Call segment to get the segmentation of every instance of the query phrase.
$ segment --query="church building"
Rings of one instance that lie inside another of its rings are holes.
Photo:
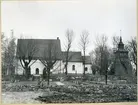
[[[43,74],[45,70],[46,67],[45,66],[43,63],[43,62],[47,62],[50,58],[50,60],[54,60],[56,57],[56,62],[53,66],[51,70],[52,73],[65,73],[65,57],[67,56],[63,56],[67,53],[61,50],[61,46],[60,39],[59,38],[55,39],[18,39],[17,46],[17,51],[16,55],[18,62],[16,70],[16,74],[20,74],[20,75],[24,74],[25,71],[23,67],[22,68],[23,62],[22,64],[20,58],[24,58],[23,61],[25,62],[27,61],[29,57],[31,57],[30,64],[29,63],[30,70],[30,74],[35,76],[39,76]],[[70,60],[69,58],[67,69],[68,67],[68,73],[75,74],[81,74],[83,73],[83,69],[82,56],[80,51],[78,52],[70,51],[69,54]],[[86,63],[86,73],[91,73],[91,65],[90,56],[87,56]]]

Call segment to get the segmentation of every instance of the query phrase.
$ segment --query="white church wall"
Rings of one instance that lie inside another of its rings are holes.
[[[35,62],[33,65],[32,63],[35,61],[33,59],[30,64],[32,64],[31,67],[30,65],[31,70],[31,74],[34,75],[36,74],[36,68],[40,69],[39,70],[39,74],[43,74],[43,70],[45,67],[40,60],[36,60]],[[61,61],[57,61],[57,64],[56,62],[53,68],[53,69],[50,70],[53,71],[53,73],[59,73],[62,65]],[[18,64],[16,70],[16,74],[22,75],[24,70],[21,65],[19,60],[18,59]]]
[[[68,62],[68,73],[72,73],[83,74],[83,66],[82,62]],[[38,60],[32,65],[31,66],[31,74],[34,75],[36,74],[36,68],[40,69],[39,70],[39,74],[42,74],[43,73],[43,69],[46,67],[40,62],[42,61]],[[51,68],[51,70],[53,74],[58,73],[64,73],[65,71],[66,70],[62,68],[64,68],[64,63],[61,61],[57,61],[57,62],[54,66],[52,70]],[[22,75],[24,70],[21,65],[19,59],[18,61],[18,65],[16,70],[16,74]],[[87,64],[84,66],[88,68],[86,72],[84,73],[92,73],[91,66],[90,64]],[[75,65],[75,70],[73,70],[73,67],[71,66]],[[33,59],[30,64],[35,61]]]
[[[30,69],[31,67],[31,74],[35,75],[36,73],[36,68],[40,69],[39,70],[39,74],[42,74],[43,73],[43,69],[46,67],[40,62],[42,61],[38,60],[32,65],[31,65]],[[34,62],[34,61],[35,60],[31,61]],[[31,63],[30,62],[30,64],[31,64]]]
[[[62,71],[63,65],[62,61],[57,61],[54,65],[53,69],[51,69],[51,72],[54,74],[63,72]]]
[[[86,75],[87,73],[92,74],[91,64],[86,64],[85,67],[87,67],[87,71],[85,71]]]
[[[83,67],[82,62],[68,62],[68,73],[73,73],[82,74],[83,72]],[[73,65],[75,65],[75,70],[73,70]]]

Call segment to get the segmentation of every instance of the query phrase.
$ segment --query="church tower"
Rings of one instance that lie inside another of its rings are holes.
[[[120,42],[119,40],[117,51],[114,52],[115,59],[113,65],[112,64],[113,67],[111,68],[114,68],[114,75],[119,76],[132,76],[132,66],[129,59],[128,55],[128,51],[126,49],[125,51],[124,45],[122,41],[122,37],[120,37]]]

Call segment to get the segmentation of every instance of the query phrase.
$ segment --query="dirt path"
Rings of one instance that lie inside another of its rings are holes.
[[[55,82],[56,85],[66,85],[64,83],[60,82]]]
[[[44,94],[40,91],[34,92],[27,91],[29,92],[2,92],[2,103],[5,104],[34,104],[32,103],[38,104],[43,103],[37,100],[33,100],[39,96],[42,96]],[[51,85],[63,85],[65,84],[58,81],[56,82],[52,82]],[[11,85],[17,85],[17,83],[13,83],[15,84],[8,84]],[[21,84],[25,84],[24,82],[19,83]],[[30,84],[36,84],[36,82],[32,83]],[[26,85],[27,84],[29,83],[26,83]]]
[[[35,98],[42,95],[42,92],[3,92],[2,95],[2,104],[41,104],[42,102],[35,100],[33,99]]]

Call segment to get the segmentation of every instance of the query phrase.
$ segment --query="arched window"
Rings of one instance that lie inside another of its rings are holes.
[[[40,69],[36,68],[36,74],[39,74],[39,70]]]
[[[85,71],[89,70],[87,69],[89,68],[85,67]]]
[[[72,65],[72,70],[75,70],[75,65]]]

